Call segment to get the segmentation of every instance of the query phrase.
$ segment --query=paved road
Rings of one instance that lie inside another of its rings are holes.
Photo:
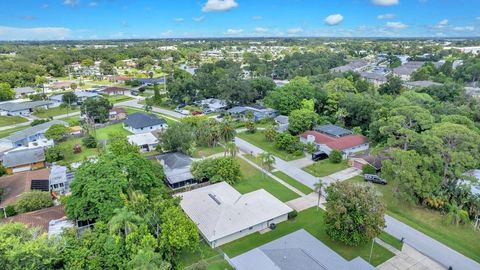
[[[455,270],[459,269],[464,270],[480,270],[480,264],[463,255],[441,243],[430,237],[395,219],[387,215],[385,217],[387,227],[385,231],[399,239],[405,238],[405,242],[427,256],[438,262],[447,268],[450,266]],[[306,172],[297,168],[285,161],[276,157],[276,161],[275,168],[279,170],[300,182],[313,189],[315,184],[319,179]],[[256,155],[264,151],[263,150],[237,137],[234,141],[240,150],[246,153],[252,153]],[[324,182],[328,184],[338,180],[331,177],[323,177]]]
[[[153,106],[152,111],[155,112],[163,114],[177,118],[183,118],[186,116],[184,115],[174,111],[169,110],[156,107],[154,107]],[[117,103],[116,102],[116,106],[127,106],[143,109],[143,105],[138,103],[138,101],[136,98],[135,100],[131,100],[123,102]]]
[[[400,239],[403,238],[406,243],[426,255],[448,268],[450,266],[455,270],[476,270],[480,269],[480,264],[441,243],[403,223],[387,215],[385,217],[387,227],[385,229],[386,232]]]

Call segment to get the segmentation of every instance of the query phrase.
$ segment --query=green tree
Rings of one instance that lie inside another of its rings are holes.
[[[264,133],[265,138],[268,142],[272,142],[274,141],[277,134],[277,130],[275,126],[271,125],[270,125],[265,128]]]
[[[281,114],[285,115],[289,115],[291,111],[301,109],[302,105],[302,100],[307,99],[312,99],[315,93],[315,89],[311,83],[306,78],[298,77],[289,82],[289,83],[281,87],[279,87],[274,91],[268,92],[265,98],[265,104],[273,108],[278,110]]]
[[[225,157],[227,153],[232,157],[235,157],[238,152],[238,148],[235,143],[236,142],[227,142],[225,145]]]
[[[175,123],[171,125],[166,131],[162,133],[161,138],[161,146],[164,151],[179,151],[185,154],[191,154],[191,148],[195,141],[194,134],[191,129],[190,125],[183,123]]]
[[[324,190],[326,185],[325,184],[322,179],[319,179],[314,185],[314,189],[317,194],[318,194],[318,199],[317,206],[319,209],[320,205],[320,201],[323,194],[323,190]]]
[[[17,202],[16,201],[15,208],[16,212],[20,213],[24,213],[33,211],[53,206],[53,202],[50,193],[46,192],[34,190],[34,191],[27,192],[22,194]]]
[[[470,221],[469,216],[467,211],[458,206],[456,202],[452,202],[454,203],[448,205],[448,212],[445,217],[446,220],[448,224],[452,224],[458,226],[461,224],[468,224]]]
[[[220,137],[224,143],[231,141],[235,138],[236,132],[234,124],[232,119],[230,118],[232,117],[225,117],[221,123],[220,124]]]
[[[402,85],[402,80],[399,78],[391,75],[387,77],[387,82],[381,85],[378,91],[379,91],[380,94],[399,95],[401,91],[403,86]]]
[[[331,163],[335,163],[337,164],[342,162],[343,158],[342,153],[340,151],[336,150],[332,150],[329,155],[329,160]]]
[[[97,141],[95,137],[89,134],[83,138],[82,139],[82,143],[85,147],[90,148],[96,148],[97,146]]]
[[[252,134],[256,132],[257,130],[255,122],[251,121],[252,120],[248,120],[245,122],[245,126],[247,130],[247,132]]]
[[[11,88],[9,84],[7,83],[2,82],[1,84],[0,82],[0,101],[4,101],[11,100],[15,98],[15,91],[12,89]]]
[[[240,166],[236,160],[232,157],[221,157],[219,158],[211,158],[194,162],[191,170],[192,174],[197,180],[202,181],[209,181],[213,183],[224,181],[230,184],[235,184],[238,180],[240,176]]]
[[[340,241],[351,246],[356,246],[364,244],[381,234],[385,225],[384,215],[385,213],[385,207],[377,195],[373,186],[369,185],[365,186],[361,185],[356,185],[346,182],[337,182],[329,185],[327,188],[325,223],[326,232],[333,240]]]
[[[90,58],[87,58],[81,61],[81,65],[85,67],[90,67],[94,66],[95,63],[93,62],[95,61]]]
[[[299,142],[298,138],[288,133],[279,133],[275,138],[275,147],[288,153],[292,154],[296,152],[304,150],[303,149],[303,145]]]
[[[63,93],[62,99],[62,103],[67,105],[70,106],[77,103],[78,99],[77,95],[73,92],[68,92],[64,94]]]
[[[128,269],[141,270],[171,270],[171,265],[167,262],[163,261],[161,254],[157,253],[150,249],[141,249],[130,261],[127,266]]]
[[[354,85],[350,80],[343,78],[336,78],[334,79],[329,81],[324,87],[325,90],[330,93],[341,93],[356,92],[356,89]]]
[[[113,216],[108,223],[110,231],[110,233],[118,235],[122,235],[126,238],[129,234],[131,232],[137,228],[138,224],[142,222],[142,218],[134,213],[130,211],[125,207],[117,209],[115,209]]]
[[[45,157],[46,161],[51,163],[59,161],[64,159],[65,155],[65,154],[62,148],[58,146],[54,146],[49,148],[45,151]]]
[[[259,156],[260,160],[262,169],[263,169],[270,172],[275,164],[275,158],[271,153],[267,152],[263,152],[259,154]]]
[[[47,139],[51,139],[57,142],[60,141],[64,140],[69,134],[70,133],[70,129],[64,125],[62,124],[55,124],[51,126],[50,126],[48,130],[45,132],[45,136]]]
[[[109,117],[109,112],[113,107],[111,103],[106,98],[100,97],[94,98],[88,98],[82,103],[81,108],[81,113],[86,116],[89,122],[94,123],[104,123],[108,121]]]
[[[302,109],[298,110],[294,110],[290,113],[289,118],[289,131],[293,134],[299,134],[305,131],[310,130],[317,124],[319,123],[319,116],[313,111],[305,109]]]

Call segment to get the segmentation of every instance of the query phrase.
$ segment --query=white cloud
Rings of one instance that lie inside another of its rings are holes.
[[[386,25],[387,27],[395,29],[404,29],[408,27],[409,26],[405,24],[400,22],[387,22]]]
[[[287,33],[292,34],[296,34],[304,32],[304,29],[300,27],[295,27],[297,28],[291,28],[287,30]]]
[[[98,5],[98,3],[93,1],[89,3],[88,6],[91,7],[97,7]]]
[[[173,32],[173,30],[169,30],[171,29],[167,30],[161,33],[162,36],[170,36]]]
[[[201,16],[192,18],[193,20],[193,21],[197,22],[201,22],[204,21],[205,17],[204,16]]]
[[[377,19],[383,20],[384,19],[392,19],[396,18],[396,15],[392,13],[385,13],[387,14],[382,14],[377,16]]]
[[[177,23],[182,23],[184,20],[184,18],[178,17],[180,18],[176,18],[173,20]]]
[[[0,26],[0,40],[62,40],[68,38],[72,30],[62,27],[46,27],[24,28],[12,27],[4,26]]]
[[[63,4],[69,6],[73,7],[74,6],[78,5],[79,4],[79,0],[64,0]]]
[[[337,25],[343,21],[344,17],[340,14],[333,14],[328,16],[327,16],[324,21],[326,24],[332,26]]]
[[[226,32],[226,34],[231,35],[236,35],[240,34],[245,30],[241,29],[228,29]]]
[[[253,16],[252,19],[255,20],[261,20],[264,18],[261,16]]]
[[[202,6],[202,11],[205,12],[216,12],[225,11],[238,7],[238,3],[235,2],[235,0],[207,0],[207,1],[203,7]]]
[[[451,30],[458,32],[471,32],[475,30],[475,27],[471,26],[459,26],[455,27]]]
[[[376,5],[385,6],[390,6],[399,4],[399,0],[372,0],[372,3]]]
[[[256,33],[265,33],[269,31],[269,29],[262,27],[257,27],[254,29]]]
[[[435,28],[442,28],[446,27],[449,23],[449,20],[447,19],[443,19],[445,20],[441,20],[436,26],[435,24]]]

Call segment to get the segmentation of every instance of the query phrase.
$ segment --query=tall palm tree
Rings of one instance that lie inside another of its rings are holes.
[[[130,211],[125,207],[114,210],[114,215],[108,223],[110,230],[111,234],[123,234],[124,237],[127,237],[129,233],[137,228],[138,223],[142,222],[142,218],[134,213]]]
[[[453,224],[457,226],[463,223],[464,224],[468,223],[470,221],[469,216],[467,211],[458,206],[456,202],[452,202],[454,203],[448,205],[448,212],[446,216],[446,219],[448,223]]]
[[[231,118],[231,117],[228,116],[224,118],[220,125],[220,136],[225,143],[232,141],[234,138],[236,133],[234,124]]]
[[[231,157],[235,157],[238,152],[238,148],[234,142],[227,142],[225,145],[225,152],[224,156],[228,155],[227,154],[227,153],[230,154]]]
[[[275,164],[275,159],[273,155],[271,153],[267,152],[263,152],[259,154],[259,155],[261,163],[261,167],[265,170],[270,172]],[[264,175],[265,177],[265,172]]]
[[[319,193],[318,194],[318,200],[317,207],[321,206],[320,205],[320,200],[322,196],[324,187],[325,187],[325,184],[322,179],[319,179],[317,183],[314,184],[315,192]],[[317,209],[318,211],[318,208]]]

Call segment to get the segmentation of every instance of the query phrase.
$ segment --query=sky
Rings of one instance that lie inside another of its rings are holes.
[[[246,37],[480,37],[480,0],[173,0],[0,0],[0,40],[49,40],[168,38]]]

